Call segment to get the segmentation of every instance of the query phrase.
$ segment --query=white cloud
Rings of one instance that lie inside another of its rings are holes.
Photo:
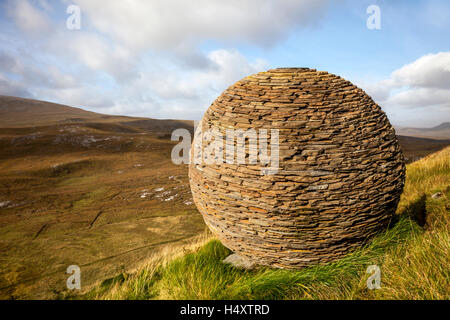
[[[15,79],[21,83],[21,86],[31,88],[49,87],[53,89],[59,89],[72,87],[76,86],[77,82],[74,77],[69,74],[63,73],[56,67],[52,65],[41,65],[36,61],[29,57],[23,56],[22,58],[18,58],[9,54],[0,51],[0,71],[5,73],[13,74]]]
[[[391,78],[395,86],[407,86],[423,88],[431,88],[450,89],[450,52],[441,52],[436,54],[428,54],[419,58],[412,63],[406,65],[392,73]]]
[[[287,35],[293,27],[315,24],[324,13],[329,0],[287,0],[283,1],[269,0],[199,0],[185,1],[167,0],[163,1],[157,0],[142,1],[136,0],[125,1],[113,0],[109,2],[88,0],[77,0],[83,14],[87,15],[97,29],[130,48],[139,49],[153,48],[175,50],[179,46],[184,46],[185,42],[196,44],[204,40],[211,39],[222,41],[241,42],[267,46],[279,41]]]
[[[182,68],[165,68],[162,64],[160,72],[144,72],[124,88],[124,98],[119,98],[114,106],[110,108],[107,112],[120,113],[127,110],[127,114],[144,115],[160,118],[199,119],[215,98],[231,84],[247,75],[264,70],[268,63],[260,59],[249,61],[235,49],[226,50],[220,49],[210,52],[207,56],[209,69],[192,70],[188,72]]]
[[[29,34],[38,35],[44,32],[49,30],[50,26],[49,18],[41,11],[37,9],[33,6],[26,0],[11,0],[7,2],[6,6],[8,14],[13,18],[17,26],[23,31]]]
[[[69,41],[63,42],[62,37],[64,36],[59,37],[53,41],[52,45],[55,51],[59,51],[58,46],[61,46],[61,43],[65,43],[63,48],[64,52],[60,52],[60,56],[65,56],[73,64],[79,64],[94,71],[106,72],[120,82],[137,75],[135,68],[137,56],[125,48],[109,42],[102,37],[94,33],[82,32],[78,32],[71,37]]]
[[[411,109],[416,108],[427,108],[433,106],[441,107],[449,112],[449,120],[450,118],[450,90],[438,89],[420,88],[416,88],[400,92],[393,95],[387,100],[389,105]]]
[[[389,78],[373,84],[362,85],[366,91],[373,97],[376,102],[380,104],[390,117],[392,122],[396,124],[409,125],[414,125],[422,127],[437,125],[442,122],[450,121],[450,52],[441,52],[437,53],[424,55],[413,62],[402,67],[392,72]],[[422,117],[416,117],[420,113]]]

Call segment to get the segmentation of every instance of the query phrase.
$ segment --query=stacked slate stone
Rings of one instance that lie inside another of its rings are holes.
[[[203,216],[206,223],[223,244],[239,255],[259,264],[282,268],[299,268],[313,264],[330,262],[346,254],[386,227],[394,214],[404,185],[405,165],[395,133],[384,112],[365,92],[339,76],[306,68],[280,68],[254,74],[237,82],[224,91],[212,104],[205,114],[201,122],[203,132],[214,128],[225,135],[226,129],[267,129],[270,150],[270,129],[279,129],[279,170],[274,174],[261,174],[262,164],[215,163],[209,164],[191,162],[189,170],[191,188],[196,206]]]

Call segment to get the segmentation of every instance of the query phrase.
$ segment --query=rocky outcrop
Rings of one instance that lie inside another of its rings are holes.
[[[283,268],[298,268],[317,263],[329,262],[341,257],[387,226],[396,209],[404,182],[405,166],[395,133],[386,116],[377,104],[362,90],[336,75],[307,68],[281,68],[258,73],[247,77],[233,84],[217,98],[206,112],[201,122],[203,132],[214,129],[225,135],[226,129],[267,129],[270,151],[271,129],[278,129],[279,170],[274,174],[261,174],[261,169],[268,165],[259,162],[255,164],[223,163],[219,164],[191,163],[189,173],[193,198],[206,223],[222,242],[226,246],[238,254],[259,264]],[[237,143],[237,138],[229,145],[234,147]],[[248,159],[251,146],[245,150]],[[199,143],[199,131],[195,137]],[[230,146],[223,144],[225,150]]]

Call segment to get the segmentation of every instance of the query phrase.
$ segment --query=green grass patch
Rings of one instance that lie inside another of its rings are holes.
[[[108,189],[103,187],[102,187],[83,195],[80,199],[73,202],[72,206],[73,210],[76,210],[87,206],[93,203],[96,201],[105,194],[107,193]]]
[[[58,187],[77,186],[83,186],[87,184],[91,184],[94,183],[97,178],[96,176],[83,176],[79,177],[74,177],[66,178],[57,184]]]

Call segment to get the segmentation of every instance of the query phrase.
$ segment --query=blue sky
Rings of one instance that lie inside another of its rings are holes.
[[[102,113],[121,114],[159,118],[199,119],[210,104],[227,86],[249,74],[276,67],[299,66],[323,70],[340,75],[362,88],[385,110],[394,125],[426,127],[450,120],[450,1],[429,1],[393,0],[389,1],[311,0],[298,1],[246,0],[215,1],[211,0],[175,1],[107,1],[81,0],[67,1],[31,0],[12,0],[0,2],[0,94],[28,97],[71,105]],[[68,5],[76,5],[80,9],[81,19],[80,29],[69,30],[65,22],[70,15],[66,12]],[[366,11],[371,4],[380,8],[380,30],[367,29],[366,22],[370,15]]]

